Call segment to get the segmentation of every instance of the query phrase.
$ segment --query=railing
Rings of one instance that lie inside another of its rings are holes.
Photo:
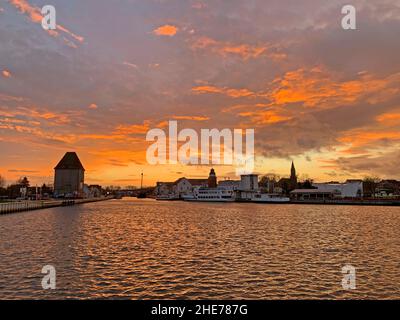
[[[114,197],[98,197],[100,198],[85,199],[63,200],[58,200],[36,201],[15,201],[0,203],[0,214],[5,214],[33,210],[63,206],[71,206],[77,204],[81,204],[100,201],[109,200]]]
[[[5,214],[15,212],[25,211],[38,209],[45,208],[47,204],[43,201],[25,201],[17,202],[19,201],[16,201],[12,202],[0,203],[0,214]]]

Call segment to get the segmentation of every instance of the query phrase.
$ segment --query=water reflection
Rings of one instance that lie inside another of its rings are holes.
[[[400,298],[400,241],[398,235],[400,224],[400,207],[370,207],[233,204],[213,204],[124,199],[76,206],[0,216],[0,298],[58,298],[203,299],[358,298]],[[57,291],[44,291],[41,287],[41,267],[47,264],[53,264],[57,270]],[[346,291],[341,288],[341,269],[346,263],[357,267],[357,290]]]

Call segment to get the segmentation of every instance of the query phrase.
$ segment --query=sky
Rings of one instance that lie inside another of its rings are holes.
[[[399,179],[400,135],[400,0],[217,0],[209,1],[187,0],[0,0],[0,175],[10,182],[27,175],[33,184],[53,182],[53,169],[66,151],[76,151],[86,170],[86,183],[107,185],[139,185],[142,170],[145,185],[152,185],[157,181],[172,181],[183,176],[195,178],[206,177],[211,166],[181,165],[149,165],[146,160],[146,150],[151,143],[146,141],[146,133],[153,128],[167,129],[168,120],[177,120],[179,129],[226,129],[255,128],[256,173],[273,173],[288,177],[292,159],[300,178],[310,177],[317,181],[341,181],[368,176]],[[50,4],[56,8],[57,30],[42,29],[40,8]],[[357,30],[343,30],[341,8],[348,3],[356,8]],[[219,179],[236,177],[234,167],[218,164],[215,169]]]

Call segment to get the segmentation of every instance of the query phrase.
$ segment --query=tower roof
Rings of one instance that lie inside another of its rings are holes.
[[[77,152],[67,152],[54,169],[76,169],[85,170],[83,166],[76,153]]]

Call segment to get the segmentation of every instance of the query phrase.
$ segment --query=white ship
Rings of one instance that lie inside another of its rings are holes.
[[[160,195],[156,196],[156,200],[162,201],[166,201],[179,200],[179,197],[173,194],[168,194],[166,195]]]
[[[290,202],[290,198],[274,194],[258,193],[254,193],[251,197],[249,201],[249,202],[262,203],[286,203]]]
[[[214,202],[231,202],[235,201],[235,194],[233,190],[227,188],[221,187],[211,188],[203,187],[193,189],[194,190],[192,195],[183,196],[183,200],[188,201]]]

